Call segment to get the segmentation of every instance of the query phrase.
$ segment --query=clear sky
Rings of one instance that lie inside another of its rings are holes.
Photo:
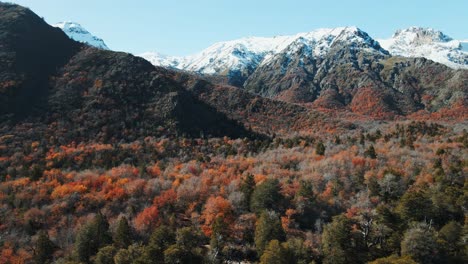
[[[391,36],[396,29],[412,26],[434,27],[457,39],[468,39],[468,0],[322,0],[8,0],[28,7],[51,23],[66,21],[78,22],[95,35],[102,38],[111,49],[139,54],[146,51],[155,51],[170,55],[188,55],[199,51],[218,41],[229,40],[247,36],[268,36],[292,34],[313,30],[317,28],[345,26],[357,26],[375,38],[386,38]]]

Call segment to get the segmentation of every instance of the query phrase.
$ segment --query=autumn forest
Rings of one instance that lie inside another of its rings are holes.
[[[464,100],[432,112],[423,108],[410,114],[390,110],[378,116],[363,115],[349,110],[295,104],[264,98],[196,76],[155,67],[142,59],[125,54],[95,49],[68,39],[60,30],[51,28],[31,11],[15,5],[0,3],[0,159],[0,263],[121,264],[198,263],[286,263],[309,264],[370,263],[375,264],[468,263],[468,211],[468,130],[465,86]],[[359,103],[372,111],[384,111],[367,99]],[[32,41],[37,44],[33,49],[26,46]]]

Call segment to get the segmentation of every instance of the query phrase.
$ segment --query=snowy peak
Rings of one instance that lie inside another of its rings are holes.
[[[93,35],[79,24],[75,22],[61,22],[54,25],[53,26],[61,29],[67,35],[72,39],[101,49],[109,50],[109,49],[103,40]]]
[[[379,44],[363,31],[356,27],[341,27],[337,28],[325,28],[289,36],[261,37],[248,37],[235,40],[216,43],[197,54],[185,57],[175,57],[165,56],[158,53],[148,53],[140,54],[140,56],[147,59],[155,65],[176,68],[183,70],[207,74],[214,74],[229,75],[235,72],[249,75],[258,66],[264,64],[276,55],[284,52],[288,53],[292,53],[301,46],[307,46],[305,50],[309,50],[314,57],[321,57],[325,56],[335,42],[343,42],[352,44],[356,47],[365,47],[376,52],[386,54],[387,52],[381,48]]]
[[[293,57],[310,58],[324,58],[330,51],[333,47],[339,45],[339,48],[343,48],[343,45],[350,49],[361,50],[371,54],[388,55],[388,52],[380,47],[379,43],[371,38],[368,34],[356,27],[339,27],[341,28],[321,29],[310,32],[298,34],[290,44],[283,49],[276,52],[271,56],[267,56],[260,65],[265,65],[279,58],[286,58],[290,61]]]
[[[455,40],[440,31],[431,28],[411,27],[410,28],[396,31],[392,38],[379,40],[380,44],[393,55],[408,57],[423,57],[446,65],[452,68],[459,69],[468,69],[468,56],[467,43],[462,41]]]
[[[394,39],[398,39],[404,41],[406,41],[411,44],[415,45],[419,45],[428,44],[436,42],[448,42],[453,40],[452,38],[446,35],[442,32],[431,28],[415,27],[409,27],[411,28],[401,30],[397,30],[392,37]]]
[[[468,69],[468,41],[460,41],[454,40],[440,31],[431,28],[413,27],[396,31],[392,38],[377,41],[356,26],[325,28],[289,36],[263,37],[248,37],[234,40],[215,43],[206,49],[194,55],[183,57],[175,57],[167,56],[157,53],[145,53],[139,55],[156,65],[173,68],[210,75],[214,74],[228,76],[243,76],[241,79],[250,74],[258,67],[269,63],[275,56],[306,56],[312,58],[324,58],[334,46],[360,50],[370,54],[381,55],[392,55],[408,57],[423,57],[446,65],[453,68],[461,68]],[[300,51],[300,55],[296,53]]]

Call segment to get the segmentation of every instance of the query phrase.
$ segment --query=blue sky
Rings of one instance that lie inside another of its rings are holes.
[[[373,38],[383,38],[390,37],[396,29],[417,26],[432,27],[440,30],[456,39],[468,39],[468,0],[393,0],[389,1],[367,0],[342,1],[334,0],[183,0],[8,0],[28,7],[51,23],[63,21],[73,21],[81,24],[92,33],[102,38],[111,49],[136,53],[155,51],[170,55],[186,55],[195,53],[218,41],[235,39],[246,36],[268,36],[292,34],[325,27],[349,26],[354,25],[369,33]]]

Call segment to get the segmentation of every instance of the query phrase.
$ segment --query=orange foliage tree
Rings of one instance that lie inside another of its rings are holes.
[[[226,199],[220,196],[211,196],[206,202],[204,210],[202,214],[202,218],[204,222],[202,229],[206,236],[211,236],[212,230],[212,225],[217,218],[221,218],[229,225],[232,221],[232,216],[233,212],[231,203]]]

